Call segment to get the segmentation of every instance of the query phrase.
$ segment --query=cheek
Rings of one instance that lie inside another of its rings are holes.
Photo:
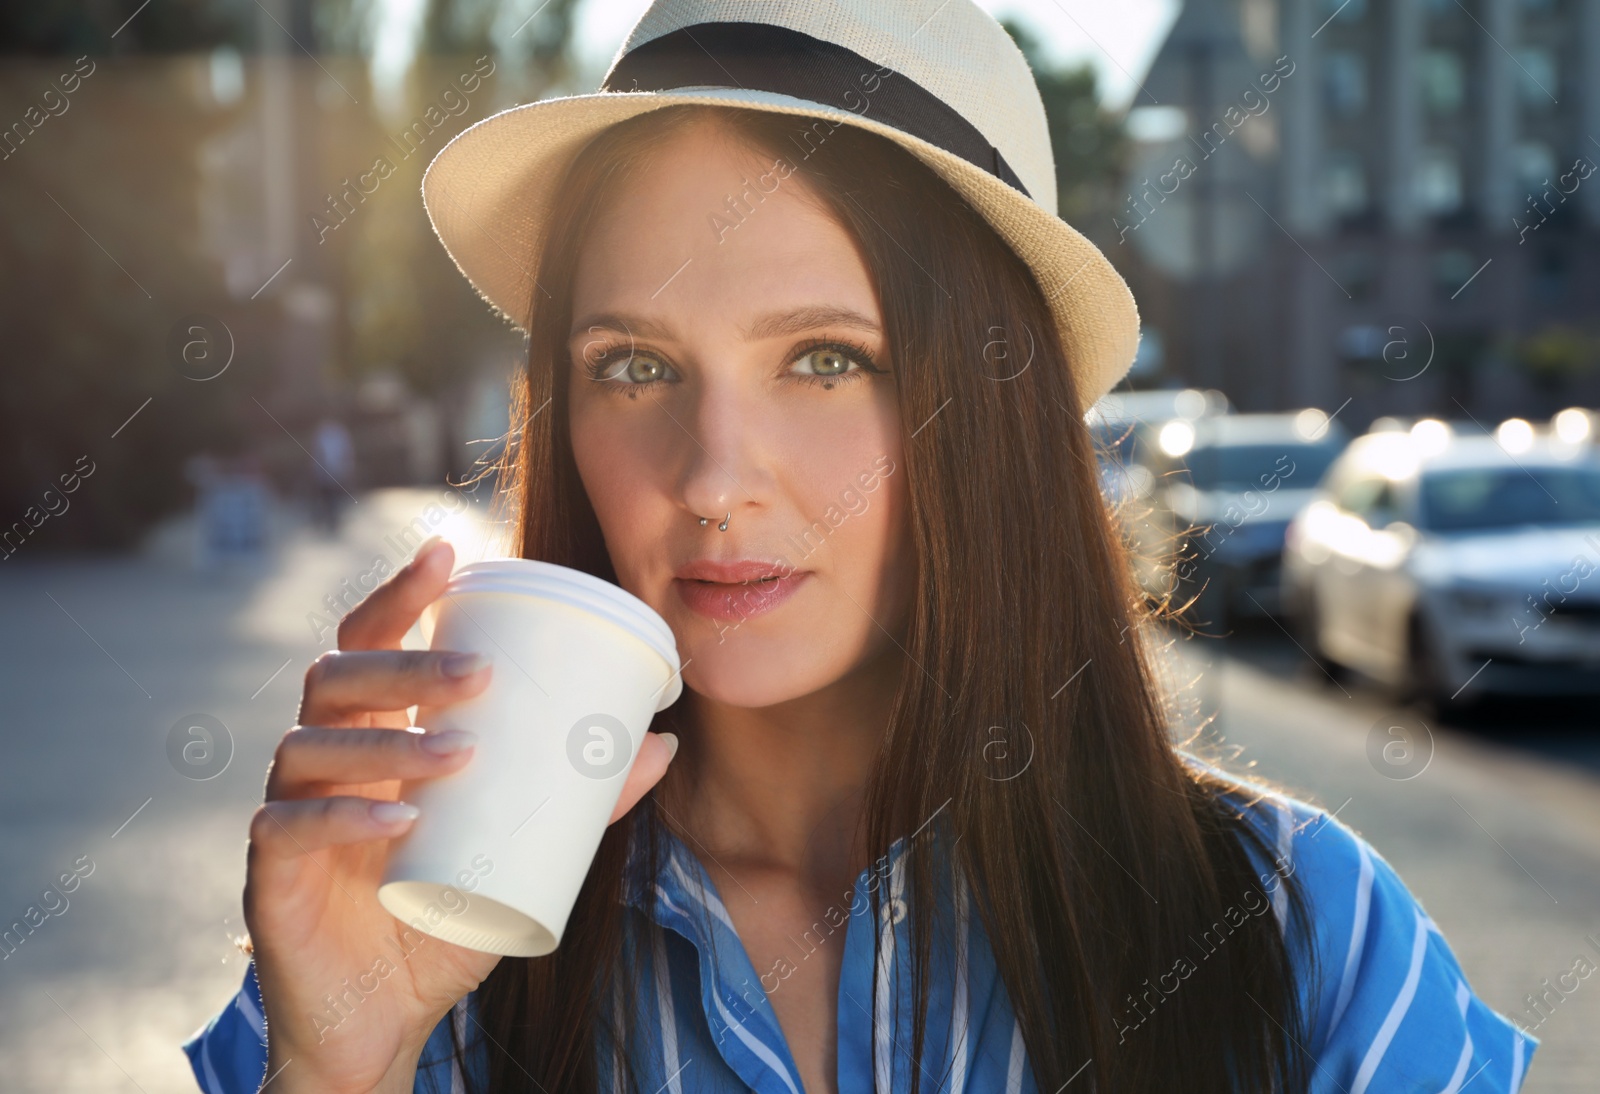
[[[897,636],[901,633],[908,609],[913,569],[910,554],[909,503],[903,466],[899,452],[891,454],[895,471],[884,476],[880,471],[876,488],[863,494],[869,506],[860,517],[852,516],[840,531],[847,531],[855,524],[856,537],[842,544],[860,559],[860,597],[870,598],[873,606],[869,609],[877,622]],[[878,631],[885,643],[889,639]]]
[[[640,425],[640,418],[606,414],[603,406],[590,410],[576,404],[569,418],[574,462],[585,492],[596,515],[619,578],[626,587],[640,560],[629,557],[629,544],[636,553],[644,545],[659,544],[659,528],[644,527],[660,517],[647,499],[664,496],[660,475],[666,466],[655,430]]]
[[[907,486],[893,405],[825,425],[821,423],[803,437],[803,450],[787,453],[784,462],[792,476],[805,476],[801,482],[790,481],[810,534],[811,560],[838,585],[839,610],[858,616],[863,608],[892,632],[891,617],[899,614],[907,575]],[[878,631],[870,618],[865,624]]]

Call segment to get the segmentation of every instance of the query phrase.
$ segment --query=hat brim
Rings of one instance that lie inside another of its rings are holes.
[[[1084,409],[1112,388],[1130,369],[1139,342],[1139,316],[1131,290],[1103,253],[1073,227],[983,168],[899,129],[844,109],[768,91],[719,88],[690,88],[648,92],[603,92],[542,100],[509,108],[473,124],[440,149],[424,174],[421,192],[431,225],[456,266],[488,304],[520,330],[526,322],[536,284],[534,265],[542,249],[554,193],[570,163],[589,140],[610,126],[649,111],[686,103],[732,106],[820,118],[872,131],[906,148],[958,190],[1032,270],[1052,311]]]

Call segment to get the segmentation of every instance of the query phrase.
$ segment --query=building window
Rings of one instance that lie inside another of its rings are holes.
[[[1368,203],[1368,190],[1365,167],[1358,153],[1340,150],[1328,152],[1324,177],[1325,201],[1334,215],[1341,217],[1349,217],[1358,215],[1366,210]]]
[[[1537,142],[1529,142],[1517,146],[1514,161],[1520,193],[1520,210],[1514,219],[1521,241],[1527,241],[1529,233],[1559,226],[1570,227],[1576,215],[1578,204],[1567,199],[1581,185],[1586,185],[1572,162],[1564,159],[1558,162],[1550,146]]]
[[[1430,215],[1441,216],[1456,212],[1462,206],[1462,175],[1459,154],[1450,146],[1432,146],[1422,150],[1416,168],[1416,180],[1417,198],[1423,210]]]
[[[1537,304],[1558,304],[1567,298],[1570,279],[1568,255],[1563,251],[1558,249],[1547,249],[1536,253],[1533,263],[1532,277],[1527,281],[1529,302]]]
[[[1418,70],[1423,99],[1428,108],[1436,114],[1447,115],[1460,111],[1465,95],[1464,67],[1459,53],[1444,49],[1427,50],[1421,57]]]
[[[1517,185],[1528,194],[1535,195],[1541,193],[1547,184],[1555,179],[1557,171],[1554,155],[1550,147],[1541,142],[1527,142],[1518,145],[1515,151],[1515,166]]]
[[[1520,0],[1520,7],[1524,13],[1536,15],[1545,15],[1554,14],[1559,5],[1557,0]]]
[[[1443,17],[1451,17],[1460,13],[1461,9],[1455,0],[1426,0],[1425,9],[1428,15],[1436,18]]]
[[[1347,118],[1359,115],[1366,106],[1367,86],[1365,60],[1360,54],[1349,51],[1329,51],[1324,60],[1325,94],[1328,108],[1334,115]]]
[[[1350,325],[1343,329],[1338,336],[1339,354],[1348,361],[1368,361],[1380,358],[1383,350],[1391,339],[1383,327],[1369,324]]]
[[[1378,284],[1378,264],[1374,255],[1366,251],[1357,250],[1344,252],[1334,262],[1339,282],[1356,302],[1364,302],[1375,297]]]
[[[1558,76],[1554,54],[1550,49],[1542,47],[1522,47],[1515,55],[1517,71],[1515,75],[1519,98],[1524,107],[1537,110],[1547,109],[1556,104],[1558,93]]]
[[[1462,293],[1462,289],[1473,276],[1478,266],[1471,253],[1463,249],[1451,248],[1434,254],[1432,261],[1432,276],[1435,294],[1442,300],[1461,300],[1471,293]]]

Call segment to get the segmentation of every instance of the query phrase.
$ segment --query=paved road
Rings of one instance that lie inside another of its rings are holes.
[[[1600,1091],[1600,977],[1589,977],[1542,1016],[1528,1009],[1527,997],[1572,968],[1579,954],[1600,968],[1600,955],[1584,938],[1600,935],[1600,732],[1592,711],[1548,704],[1492,705],[1470,718],[1440,726],[1357,681],[1324,678],[1286,637],[1264,622],[1237,640],[1191,639],[1172,644],[1173,680],[1195,680],[1185,691],[1191,710],[1216,717],[1202,739],[1240,767],[1252,761],[1258,774],[1325,806],[1369,839],[1394,867],[1442,928],[1476,991],[1502,1013],[1532,1027],[1542,1042],[1523,1088],[1531,1094]]]
[[[0,916],[8,924],[41,905],[47,915],[23,944],[0,961],[0,1073],[6,1094],[193,1090],[179,1043],[231,995],[244,968],[229,935],[239,931],[244,835],[272,749],[293,718],[304,665],[333,640],[316,629],[324,600],[410,553],[397,536],[415,526],[411,546],[447,517],[436,492],[384,491],[361,497],[339,539],[324,538],[283,516],[276,550],[259,566],[199,574],[189,560],[183,523],[171,525],[139,556],[91,562],[13,559],[0,568],[0,656],[9,716],[0,776]],[[1453,943],[1475,987],[1502,1012],[1524,1016],[1523,997],[1571,966],[1587,931],[1600,935],[1600,792],[1594,741],[1580,733],[1518,748],[1516,724],[1464,733],[1434,726],[1431,760],[1419,776],[1398,782],[1367,759],[1368,736],[1375,721],[1398,722],[1381,697],[1355,686],[1318,682],[1271,630],[1243,643],[1190,642],[1176,650],[1174,676],[1199,675],[1187,694],[1196,707],[1219,714],[1211,735],[1266,775],[1335,809],[1393,862]],[[1525,1089],[1539,1093],[1600,1089],[1600,978],[1563,1000],[1538,1032],[1545,1039]],[[197,781],[195,766],[168,759],[168,732],[195,712],[217,718],[231,731],[232,757],[216,777]],[[446,533],[473,554],[490,550],[467,518],[450,518]],[[63,905],[41,894],[76,864],[85,875]]]

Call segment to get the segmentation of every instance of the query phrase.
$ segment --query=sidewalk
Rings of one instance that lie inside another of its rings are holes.
[[[0,1087],[8,1094],[127,1091],[186,1092],[196,1088],[179,1044],[235,992],[245,964],[229,937],[240,932],[245,836],[276,741],[294,722],[305,665],[335,641],[327,597],[355,599],[377,571],[402,564],[420,539],[439,530],[457,544],[459,557],[490,552],[476,515],[442,490],[380,490],[360,497],[338,539],[324,538],[288,506],[274,511],[275,547],[258,565],[195,569],[189,518],[158,527],[138,554],[98,561],[15,559],[0,570],[0,648],[12,731],[0,783],[7,839],[0,846],[0,915],[9,925],[37,906],[46,914],[24,941],[0,949]],[[197,713],[227,727],[213,754],[184,732]],[[63,898],[43,893],[77,864],[82,880]]]

